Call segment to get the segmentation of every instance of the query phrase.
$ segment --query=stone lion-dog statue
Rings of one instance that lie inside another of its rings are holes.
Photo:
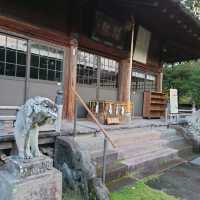
[[[37,96],[39,97],[34,97],[27,100],[25,104],[21,106],[18,112],[16,117],[15,130],[14,134],[18,150],[18,157],[21,159],[31,159],[35,157],[39,157],[42,155],[39,150],[38,142],[39,132],[39,127],[45,124],[53,124],[55,121],[57,117],[56,107],[54,103],[54,102],[47,98]]]

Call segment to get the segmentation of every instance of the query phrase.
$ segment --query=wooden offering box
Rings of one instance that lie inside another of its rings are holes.
[[[162,118],[160,117],[165,116],[166,98],[164,93],[156,92],[145,91],[144,94],[143,114],[143,117],[146,118]]]
[[[89,109],[91,110],[93,114],[97,117],[102,124],[117,124],[121,123],[124,119],[125,118],[125,114],[127,111],[128,106],[126,103],[120,102],[111,101],[107,100],[108,101],[99,101],[99,103],[96,102],[98,101],[90,101],[88,104]],[[90,116],[87,117],[90,119]],[[98,103],[98,107],[97,105]]]

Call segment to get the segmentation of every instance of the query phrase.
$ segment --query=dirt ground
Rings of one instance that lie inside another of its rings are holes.
[[[150,187],[161,190],[182,200],[200,200],[200,166],[195,165],[188,163],[186,163],[174,168],[169,170],[163,174],[157,179],[149,181],[148,184]]]

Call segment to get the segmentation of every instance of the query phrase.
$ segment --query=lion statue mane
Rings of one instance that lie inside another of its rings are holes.
[[[54,103],[54,102],[47,98],[38,96],[36,97],[31,98],[23,105],[22,105],[17,113],[15,126],[15,130],[14,134],[18,150],[18,157],[21,159],[30,159],[36,157],[40,157],[41,155],[38,145],[39,127],[45,124],[53,124],[55,121],[57,117],[56,107]]]

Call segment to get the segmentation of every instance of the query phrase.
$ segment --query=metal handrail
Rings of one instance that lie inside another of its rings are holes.
[[[116,146],[113,142],[111,138],[110,138],[108,134],[102,126],[98,120],[90,110],[89,108],[84,101],[76,91],[73,87],[72,90],[73,91],[75,95],[79,100],[87,111],[93,120],[102,132],[104,135],[104,145],[103,156],[103,160],[102,177],[102,182],[105,183],[106,177],[106,160],[107,154],[106,156],[107,149],[108,143],[107,145],[108,141],[109,141],[114,148],[116,148]],[[74,135],[75,137],[76,127],[76,117],[77,116],[75,116],[74,123]],[[77,115],[76,98],[75,99],[75,113],[76,114],[74,115]]]
[[[107,140],[111,143],[114,148],[116,148],[116,146],[113,142],[112,139],[111,139],[106,131],[102,126],[98,120],[90,110],[84,101],[76,91],[73,87],[72,90],[76,96],[82,104],[89,114],[90,116],[96,124],[98,127],[102,132]]]

